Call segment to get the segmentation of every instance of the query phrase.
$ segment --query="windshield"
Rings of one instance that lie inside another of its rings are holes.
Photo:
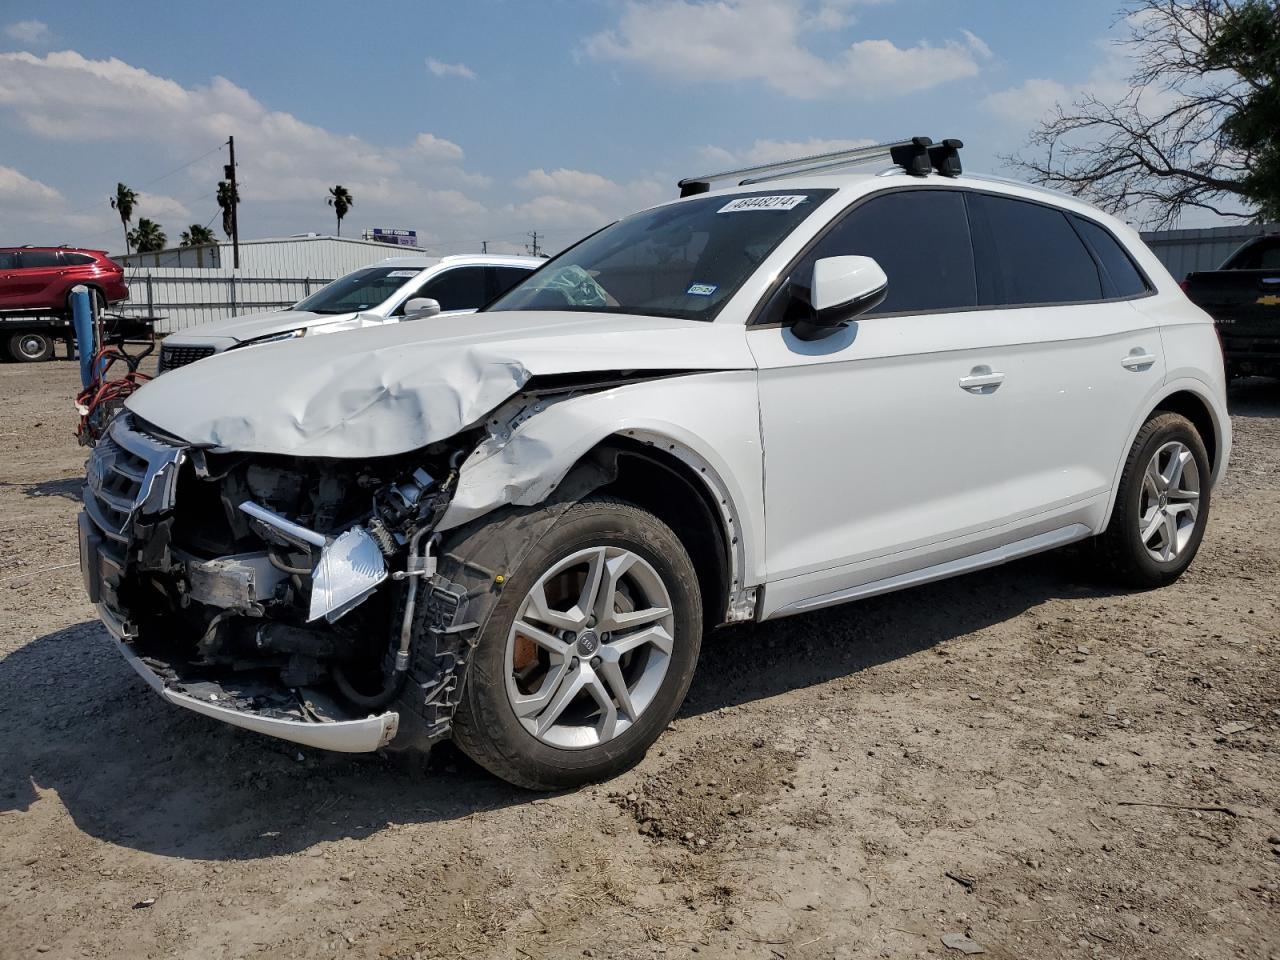
[[[629,313],[709,321],[770,252],[834,190],[795,190],[784,192],[722,195],[696,198],[642,212],[611,225],[563,253],[487,307],[487,311],[516,310],[558,310]]]
[[[419,275],[423,268],[402,268],[374,267],[356,271],[333,282],[296,304],[294,309],[322,314],[338,314],[368,310],[384,302],[405,284]]]

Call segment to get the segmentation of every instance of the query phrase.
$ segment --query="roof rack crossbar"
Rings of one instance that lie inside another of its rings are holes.
[[[924,173],[929,170],[926,150],[933,141],[927,137],[914,137],[897,141],[795,158],[683,179],[678,182],[681,197],[707,192],[715,180],[737,179],[740,186],[772,179],[822,171],[889,158],[899,163],[898,156],[907,150],[912,155],[925,154]]]

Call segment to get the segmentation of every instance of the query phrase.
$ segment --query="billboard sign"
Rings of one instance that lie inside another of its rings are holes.
[[[365,232],[365,239],[396,245],[417,247],[417,230],[382,228],[373,228]]]

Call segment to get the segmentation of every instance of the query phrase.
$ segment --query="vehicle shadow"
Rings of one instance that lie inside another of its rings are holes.
[[[35,639],[0,662],[0,813],[25,810],[52,790],[80,829],[104,841],[160,855],[211,860],[250,860],[302,850],[322,841],[370,836],[390,824],[448,821],[537,798],[494,779],[446,746],[427,761],[319,753],[236,729],[163,703],[129,669],[96,622],[83,622]],[[720,630],[709,636],[683,715],[692,716],[844,677],[1015,616],[1055,596],[1105,596],[1105,591],[1070,582],[1058,557],[1051,555],[898,594],[767,624]]]
[[[52,497],[59,497],[77,502],[81,501],[81,493],[85,482],[82,476],[71,477],[24,484],[22,491],[25,496],[33,498]]]
[[[1251,377],[1232,381],[1228,388],[1227,400],[1230,413],[1235,416],[1266,417],[1280,417],[1280,379]]]

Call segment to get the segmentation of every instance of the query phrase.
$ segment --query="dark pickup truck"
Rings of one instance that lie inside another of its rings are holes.
[[[1252,239],[1231,255],[1217,271],[1191,272],[1182,284],[1187,296],[1214,319],[1223,348],[1226,371],[1229,377],[1252,375],[1280,377],[1280,235],[1268,235]]]

